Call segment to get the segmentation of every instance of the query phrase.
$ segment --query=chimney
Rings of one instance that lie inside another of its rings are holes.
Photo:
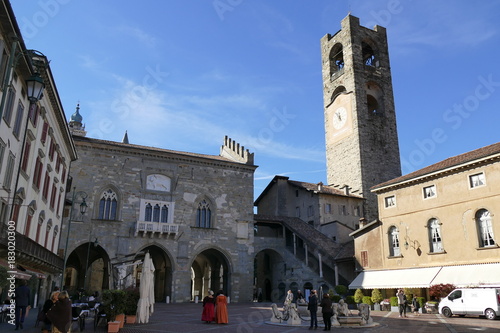
[[[344,192],[347,197],[350,193],[349,192],[349,187],[348,185],[344,185],[343,189],[344,187]]]

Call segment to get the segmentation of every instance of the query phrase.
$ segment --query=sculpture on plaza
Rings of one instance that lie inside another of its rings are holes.
[[[359,311],[358,316],[362,317],[361,318],[361,322],[360,325],[369,325],[373,323],[373,320],[370,315],[370,306],[367,304],[361,303],[358,308]]]

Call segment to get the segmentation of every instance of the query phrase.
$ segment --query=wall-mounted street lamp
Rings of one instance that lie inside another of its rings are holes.
[[[420,247],[421,246],[418,240],[411,240],[409,236],[408,235],[408,230],[406,230],[406,233],[404,246],[407,251],[410,247],[416,250],[418,250]]]
[[[43,54],[36,50],[27,50],[17,53],[17,46],[19,42],[18,38],[14,37],[11,48],[11,52],[7,66],[3,84],[2,85],[2,90],[3,92],[0,104],[0,122],[1,122],[6,100],[8,89],[12,84],[13,75],[12,74],[17,66],[19,59],[24,56],[28,58],[30,64],[35,73],[25,80],[27,87],[27,96],[31,104],[36,103],[42,98],[45,86],[44,82],[39,73],[39,66],[48,67],[48,62]]]
[[[28,125],[30,117],[30,109],[42,98],[45,87],[45,84],[38,71],[42,68],[48,67],[48,62],[45,57],[41,52],[34,50],[27,50],[16,55],[16,46],[18,42],[16,38],[12,45],[11,54],[5,75],[5,80],[2,86],[3,93],[0,104],[0,123],[1,123],[3,111],[5,106],[6,98],[9,89],[12,85],[12,74],[17,65],[18,60],[23,56],[28,57],[31,66],[35,73],[25,80],[27,87],[27,96],[30,103],[26,117],[26,121],[24,129],[22,144],[21,146],[20,159],[17,170],[17,174],[14,189],[14,193],[17,193],[21,171],[26,142]],[[14,207],[16,197],[15,194],[12,198],[12,207]],[[11,211],[11,220],[15,212]]]
[[[45,85],[42,78],[41,78],[39,73],[34,73],[30,78],[26,79],[28,100],[29,99],[31,103],[35,103],[42,98]]]
[[[73,218],[73,214],[74,204],[77,197],[82,197],[82,202],[80,203],[79,210],[81,218],[82,220],[85,213],[88,207],[86,201],[87,195],[88,194],[82,191],[76,192],[76,187],[74,187],[72,197],[71,206],[68,223],[68,229],[66,237],[66,241],[64,253],[64,257],[63,270],[61,276],[61,290],[64,286],[64,280],[66,268],[68,257],[68,246],[71,228],[71,223]]]

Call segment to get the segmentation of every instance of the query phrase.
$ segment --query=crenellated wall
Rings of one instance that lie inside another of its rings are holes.
[[[248,149],[245,150],[244,146],[239,146],[241,145],[227,136],[225,136],[224,140],[224,144],[221,146],[220,155],[222,157],[228,158],[235,161],[251,165],[255,164],[254,163],[254,153],[250,153]]]

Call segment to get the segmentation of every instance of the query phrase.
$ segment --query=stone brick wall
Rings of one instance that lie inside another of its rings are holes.
[[[68,253],[88,242],[91,224],[93,237],[97,237],[100,246],[109,258],[111,267],[116,267],[128,257],[133,257],[149,246],[154,245],[163,251],[167,260],[166,275],[171,269],[171,276],[166,278],[165,292],[173,302],[183,302],[191,300],[191,267],[202,251],[213,251],[227,269],[225,280],[229,281],[226,291],[234,302],[252,300],[253,244],[253,174],[255,166],[231,161],[221,157],[177,152],[92,139],[74,137],[80,159],[73,163],[70,172],[75,188],[88,194],[87,202],[89,206],[83,222],[72,222]],[[174,221],[168,221],[178,225],[178,232],[170,235],[155,233],[135,233],[137,221],[144,218],[139,215],[141,199],[155,200],[174,203]],[[99,202],[102,192],[109,187],[118,193],[119,200],[117,221],[99,220]],[[211,228],[197,228],[195,223],[198,204],[203,198],[209,203],[213,218]],[[146,185],[146,177],[151,174],[161,174],[171,179],[171,190],[167,192],[148,189]],[[110,287],[116,287],[116,274],[110,278]]]
[[[386,30],[378,25],[372,30],[360,26],[358,17],[348,16],[342,21],[342,29],[333,36],[328,34],[321,39],[321,49],[322,53],[325,115],[327,170],[328,184],[349,185],[352,193],[363,195],[367,200],[365,215],[368,219],[377,219],[377,199],[369,190],[372,186],[401,175],[399,151],[392,83],[388,52]],[[330,114],[326,111],[341,87],[345,88],[345,92],[351,94],[352,122],[350,135],[336,138],[327,122]],[[331,58],[339,55],[338,49],[342,51],[344,64],[342,70],[337,71]],[[375,55],[372,65],[366,65],[365,52],[362,47],[370,46]],[[376,110],[371,110],[368,95],[374,96],[378,104]]]

